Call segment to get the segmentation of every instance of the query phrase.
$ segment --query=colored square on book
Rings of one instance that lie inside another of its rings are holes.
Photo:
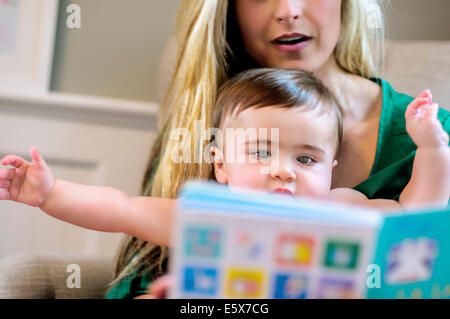
[[[297,274],[279,273],[274,275],[273,280],[274,278],[274,286],[273,298],[280,299],[305,299],[307,296],[307,277],[303,275]]]
[[[355,285],[353,281],[348,279],[338,278],[323,278],[319,281],[318,292],[318,298],[323,299],[349,299],[360,298],[355,291]]]
[[[189,226],[185,228],[184,235],[184,239],[185,255],[189,257],[197,257],[218,258],[221,254],[221,250],[223,238],[222,231],[218,228],[203,226],[200,227],[196,226]]]
[[[185,292],[204,295],[213,295],[217,293],[218,287],[218,273],[217,269],[212,268],[200,267],[186,267],[184,270],[184,276],[183,289]]]
[[[232,244],[233,256],[238,260],[244,260],[252,262],[261,262],[262,259],[264,259],[267,253],[266,242],[265,238],[262,237],[268,234],[260,234],[252,230],[247,230],[237,229],[232,234]]]
[[[230,268],[227,272],[225,284],[225,296],[232,298],[262,298],[264,294],[265,278],[265,274],[260,270],[256,270],[236,268]]]
[[[354,242],[334,241],[327,241],[324,259],[323,263],[326,267],[342,269],[347,269],[351,270],[357,267],[360,251],[360,247],[359,243]]]
[[[277,263],[281,265],[291,265],[295,266],[300,265],[310,265],[312,261],[313,250],[314,242],[312,238],[297,235],[283,234],[278,237],[276,242],[275,249],[275,258]]]

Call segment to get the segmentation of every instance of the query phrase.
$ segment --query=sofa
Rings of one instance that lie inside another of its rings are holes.
[[[109,285],[113,278],[113,270],[114,264],[112,258],[83,255],[63,254],[34,254],[20,254],[7,257],[0,261],[0,299],[67,299],[104,298]]]
[[[39,254],[21,254],[8,257],[0,261],[0,298],[103,298],[113,277],[113,258],[73,255]],[[426,88],[432,88],[434,99],[442,107],[450,109],[450,42],[415,41],[413,42],[391,42],[386,45],[386,68],[380,75],[392,84],[396,90],[415,96]],[[69,288],[66,281],[70,275],[66,268],[71,264],[79,265],[81,270],[81,283],[80,288]],[[163,54],[163,60],[173,62],[173,40],[165,52],[172,54]],[[161,87],[167,86],[170,70],[161,69],[159,74],[166,74],[161,77]],[[170,63],[160,63],[167,68],[171,68]]]

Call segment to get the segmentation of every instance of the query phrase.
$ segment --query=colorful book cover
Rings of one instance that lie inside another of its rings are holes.
[[[318,202],[246,190],[232,191],[224,186],[213,183],[187,183],[182,192],[171,259],[170,270],[174,275],[176,284],[170,295],[174,298],[264,298],[291,299],[322,298],[448,298],[450,286],[450,212],[446,211],[386,215],[375,211],[327,202]]]

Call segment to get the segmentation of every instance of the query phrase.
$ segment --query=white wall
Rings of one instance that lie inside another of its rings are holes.
[[[169,36],[173,34],[174,30],[175,17],[179,0],[60,0],[60,18],[56,43],[52,87],[53,91],[105,96],[148,101],[156,101],[156,90],[158,63],[160,56]],[[69,29],[66,25],[66,19],[68,15],[65,10],[69,3],[79,4],[81,11],[81,29]]]

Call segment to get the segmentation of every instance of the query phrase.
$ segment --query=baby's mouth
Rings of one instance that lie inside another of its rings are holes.
[[[273,192],[270,193],[278,194],[294,196],[294,193],[290,190],[287,188],[277,188],[271,191]]]

